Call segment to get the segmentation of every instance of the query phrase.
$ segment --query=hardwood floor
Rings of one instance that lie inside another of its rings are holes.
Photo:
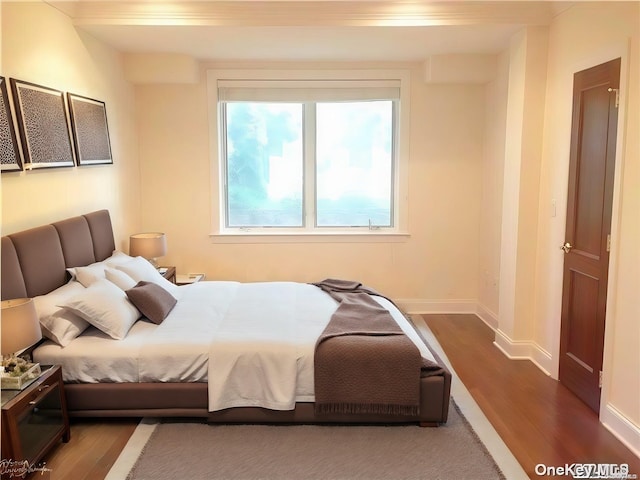
[[[104,479],[136,428],[140,418],[127,418],[125,419],[71,419],[71,440],[65,444],[61,443],[45,460],[50,480],[95,480]],[[37,473],[34,478],[41,478]]]
[[[493,344],[494,333],[475,315],[422,315],[442,346],[457,373],[489,420],[531,478],[544,478],[535,474],[535,465],[560,466],[575,463],[628,463],[632,474],[640,475],[640,460],[599,423],[597,415],[556,381],[547,376],[528,360],[508,360]],[[137,419],[107,419],[103,420],[72,420],[71,441],[67,444],[60,444],[45,460],[52,480],[95,480],[104,478],[137,425]]]
[[[536,465],[559,466],[576,463],[598,463],[629,464],[630,472],[640,477],[640,459],[621,443],[600,423],[596,414],[565,387],[545,374],[528,360],[510,360],[493,345],[494,332],[474,315],[422,315],[426,322],[438,340],[458,375],[495,429],[531,478],[542,478],[534,473]]]

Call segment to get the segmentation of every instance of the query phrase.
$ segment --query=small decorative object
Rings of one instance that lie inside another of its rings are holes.
[[[156,258],[166,255],[167,251],[167,245],[165,233],[155,232],[150,233],[139,233],[130,236],[130,248],[129,254],[132,256],[141,256],[148,260],[154,267],[158,268]]]
[[[70,139],[63,93],[53,89],[18,80],[11,78],[11,83],[15,109],[19,127],[25,164],[25,168],[29,169],[74,166],[74,157]]]
[[[2,371],[0,375],[0,387],[8,389],[22,389],[31,380],[38,377],[40,373],[40,366],[18,357],[16,353],[32,346],[42,338],[38,317],[33,300],[28,298],[6,300],[1,302],[1,333],[0,348],[2,356]]]
[[[31,363],[20,357],[12,356],[2,360],[2,365],[4,370],[0,375],[0,386],[4,389],[9,389],[20,390],[26,386],[29,381],[39,377],[41,373],[40,365],[37,363]]]
[[[22,163],[18,147],[17,139],[10,107],[5,77],[0,76],[0,163],[2,172],[22,171]]]
[[[113,164],[108,128],[105,103],[101,101],[73,94],[67,93],[72,129],[78,165]]]

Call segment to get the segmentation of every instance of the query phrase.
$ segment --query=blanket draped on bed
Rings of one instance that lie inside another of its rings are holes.
[[[329,323],[317,341],[314,360],[315,404],[316,413],[382,414],[415,416],[419,415],[421,371],[426,375],[435,375],[443,372],[439,366],[421,357],[419,350],[405,334],[389,312],[370,296],[381,295],[357,282],[328,279],[314,284],[340,303]]]

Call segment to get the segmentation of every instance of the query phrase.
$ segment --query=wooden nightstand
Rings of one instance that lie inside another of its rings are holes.
[[[169,266],[167,267],[160,267],[161,271],[161,273],[163,269],[167,269],[162,274],[164,278],[172,282],[172,283],[176,283],[176,270],[175,266]]]
[[[26,461],[32,469],[40,467],[37,463],[61,440],[66,443],[70,438],[70,429],[63,383],[61,366],[42,366],[43,372],[40,377],[22,390],[2,390],[1,395],[2,401],[1,424],[1,449],[3,465],[12,465],[17,466]],[[9,474],[3,474],[1,479],[12,478]]]

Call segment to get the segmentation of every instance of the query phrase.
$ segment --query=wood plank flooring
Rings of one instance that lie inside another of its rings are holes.
[[[599,423],[597,415],[556,381],[547,376],[529,361],[508,360],[493,344],[494,333],[475,315],[422,315],[438,339],[457,373],[489,420],[531,478],[545,478],[535,475],[535,466],[540,463],[550,466],[562,466],[566,463],[629,463],[630,472],[640,476],[640,460]],[[34,477],[55,480],[98,480],[104,478],[136,427],[138,419],[71,420],[71,441],[67,444],[61,444],[44,459],[50,475]]]
[[[542,478],[534,473],[536,465],[559,466],[576,463],[600,463],[629,464],[630,472],[640,476],[640,459],[621,443],[600,423],[596,414],[565,387],[545,374],[528,360],[510,360],[493,345],[494,332],[474,315],[422,315],[438,340],[458,375],[498,433],[531,478]]]

